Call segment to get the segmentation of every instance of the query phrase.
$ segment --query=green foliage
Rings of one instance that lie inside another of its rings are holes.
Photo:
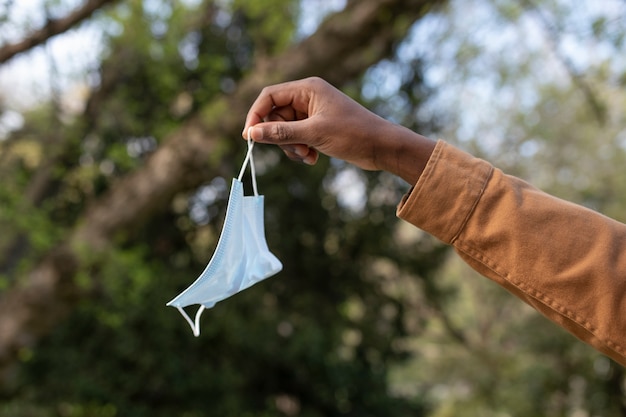
[[[24,190],[27,186],[32,164],[37,164],[40,157],[40,145],[27,140],[20,143],[0,148],[5,169],[13,171],[11,181],[3,181],[0,185],[0,227],[2,231],[0,235],[0,262],[4,266],[0,270],[0,289],[8,288],[9,284],[15,282],[17,277],[25,273],[42,254],[51,249],[63,238],[64,226],[54,220],[52,207],[53,203],[49,202],[37,207],[27,201],[23,198]]]
[[[15,390],[0,407],[0,414],[15,417],[40,416],[308,416],[389,416],[424,415],[423,401],[396,397],[390,394],[387,378],[390,365],[407,359],[402,341],[409,333],[407,295],[399,289],[439,266],[441,249],[410,242],[399,248],[393,236],[399,224],[393,211],[407,185],[385,175],[359,173],[341,162],[324,159],[314,168],[288,162],[277,149],[260,146],[254,150],[259,167],[259,188],[266,198],[266,232],[270,247],[284,264],[284,271],[203,313],[202,335],[196,339],[177,311],[164,305],[197,277],[214,250],[221,227],[232,170],[218,176],[231,144],[224,141],[207,163],[216,177],[200,189],[179,194],[150,221],[116,237],[115,245],[99,253],[84,253],[83,268],[73,277],[86,296],[68,318],[36,347],[23,352]],[[275,53],[289,46],[295,31],[298,5],[291,0],[182,3],[161,0],[124,2],[99,21],[111,33],[98,75],[100,87],[91,94],[84,113],[58,125],[59,136],[68,140],[55,154],[51,193],[25,211],[20,194],[42,167],[43,155],[19,179],[16,175],[7,185],[5,203],[12,209],[0,212],[0,221],[11,226],[6,242],[13,244],[20,233],[29,233],[27,253],[41,253],[53,246],[91,200],[115,185],[118,178],[142,165],[144,157],[187,118],[201,113],[204,123],[218,124],[225,100],[255,58]],[[36,118],[27,118],[24,131],[15,132],[15,142],[27,147],[25,130],[41,124]],[[356,205],[343,195],[357,185]],[[7,289],[16,273],[11,269],[2,283]],[[202,199],[204,187],[216,192],[211,200]],[[234,167],[244,159],[241,154],[224,166]],[[417,100],[419,88],[416,80],[411,98]],[[20,161],[27,161],[28,152],[21,152]],[[53,111],[49,118],[59,121],[59,114]],[[40,127],[36,137],[47,136]],[[55,218],[63,219],[56,231]]]
[[[208,262],[219,237],[231,177],[244,154],[232,155],[233,141],[223,140],[206,163],[215,178],[198,189],[180,193],[151,220],[117,237],[114,246],[89,258],[75,278],[88,295],[62,324],[36,347],[22,350],[15,391],[2,397],[0,415],[13,417],[162,416],[503,416],[622,415],[624,371],[489,282],[469,271],[448,249],[393,217],[395,206],[408,186],[385,174],[361,172],[339,161],[322,158],[316,167],[293,164],[272,147],[257,145],[259,191],[264,194],[268,245],[284,264],[283,272],[217,305],[203,314],[201,337],[195,339],[183,318],[164,304],[189,285]],[[300,3],[291,0],[171,1],[126,1],[97,19],[109,37],[93,91],[83,114],[69,116],[48,102],[25,115],[25,127],[0,143],[0,291],[8,291],[40,256],[56,246],[92,199],[114,186],[118,178],[141,166],[145,157],[188,118],[200,114],[204,123],[218,124],[229,95],[254,62],[288,47],[295,36]],[[607,124],[600,127],[579,84],[548,76],[545,43],[520,42],[532,15],[547,18],[553,28],[576,39],[593,37],[605,47],[623,48],[624,31],[608,16],[585,14],[565,1],[519,2],[478,0],[451,3],[444,14],[433,15],[434,35],[407,39],[393,57],[379,63],[345,91],[382,115],[418,131],[441,135],[558,195],[586,204],[623,221],[625,166],[623,70],[609,57],[588,67],[583,77],[607,112]]]
[[[295,410],[302,416],[355,415],[420,415],[421,404],[391,398],[386,387],[387,366],[405,355],[393,342],[406,334],[401,296],[383,292],[380,276],[369,275],[373,257],[393,256],[395,244],[390,232],[397,221],[392,214],[380,217],[374,222],[369,218],[376,208],[390,213],[393,207],[369,204],[359,215],[338,206],[324,184],[345,166],[330,169],[323,163],[312,169],[282,162],[276,163],[259,178],[259,187],[266,197],[268,243],[286,267],[282,273],[216,306],[204,314],[201,337],[195,339],[184,321],[174,309],[165,307],[165,302],[189,284],[202,268],[210,251],[200,260],[189,263],[173,261],[188,249],[172,212],[146,226],[141,235],[146,244],[114,250],[101,260],[102,267],[94,272],[103,284],[60,328],[41,345],[25,363],[20,396],[45,409],[63,409],[70,416],[99,415],[167,416],[172,414],[196,416],[289,415]],[[277,161],[275,150],[260,149],[258,159]],[[375,189],[380,178],[372,176],[370,186]],[[384,274],[387,281],[400,279],[393,274]]]
[[[615,24],[623,18],[624,8],[613,3],[614,9],[591,7],[599,3],[556,1],[536,2],[476,1],[450,3],[448,14],[435,16],[418,39],[430,39],[429,47],[419,48],[416,39],[408,39],[405,60],[415,56],[435,64],[426,67],[425,80],[432,80],[432,100],[427,106],[445,107],[447,114],[437,135],[487,159],[506,172],[521,177],[555,195],[583,204],[623,221],[624,202],[624,95],[619,81],[624,68],[618,57],[623,54],[623,45],[616,41],[625,32]],[[406,397],[427,400],[433,416],[504,416],[623,415],[623,369],[548,321],[504,291],[470,271],[453,256],[432,280],[424,280],[424,330],[409,343],[416,355],[408,364],[396,367],[391,374],[392,390]],[[395,97],[395,90],[385,92],[387,97]],[[606,114],[603,122],[598,113]],[[600,50],[612,51],[601,55]]]

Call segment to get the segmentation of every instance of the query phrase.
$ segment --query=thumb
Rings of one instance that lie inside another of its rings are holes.
[[[278,121],[271,121],[267,122],[263,122],[253,126],[249,129],[248,134],[254,141],[264,143],[280,145],[297,144],[305,144],[311,146],[310,141],[306,134],[306,127],[304,121],[292,121],[288,122]]]
[[[256,142],[278,145],[288,157],[293,160],[302,162],[309,165],[313,165],[317,162],[319,155],[316,149],[309,145],[304,138],[306,136],[300,132],[307,132],[304,125],[306,121],[294,121],[290,122],[275,121],[271,122],[266,122],[251,126],[248,130],[247,136]]]

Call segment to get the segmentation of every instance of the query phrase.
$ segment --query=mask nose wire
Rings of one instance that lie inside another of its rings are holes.
[[[241,181],[246,167],[249,161],[250,164],[254,195],[258,196],[255,167],[252,150],[253,152],[254,142],[251,137],[250,132],[251,127],[250,126],[247,133],[248,139],[248,150],[238,177],[238,181]]]

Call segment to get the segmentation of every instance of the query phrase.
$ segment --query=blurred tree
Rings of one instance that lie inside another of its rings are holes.
[[[46,16],[46,22],[44,26],[25,35],[20,40],[13,42],[6,42],[0,48],[0,63],[6,62],[16,55],[27,51],[39,45],[44,43],[53,36],[61,34],[67,31],[81,22],[89,18],[92,14],[110,3],[113,3],[118,0],[88,0],[81,6],[61,17],[56,17]],[[12,1],[4,1],[3,8],[10,9],[14,6]],[[10,15],[5,10],[2,17]],[[5,24],[8,20],[2,19]]]
[[[590,207],[624,222],[624,171],[626,152],[624,137],[623,41],[625,8],[620,2],[563,2],[474,1],[451,2],[445,11],[432,20],[415,39],[427,38],[439,46],[421,53],[413,38],[406,41],[405,58],[415,57],[436,63],[426,71],[427,84],[439,95],[434,100],[449,111],[438,134],[555,195]],[[432,404],[431,416],[548,416],[583,415],[621,416],[625,414],[624,368],[605,358],[461,264],[456,257],[451,257],[444,269],[436,272],[436,280],[427,279],[426,294],[437,294],[424,299],[425,329],[412,341],[415,353],[411,364],[397,367],[392,374],[393,390],[410,398],[419,398]],[[394,98],[401,88],[384,93]]]
[[[439,266],[444,249],[412,239],[400,247],[394,238],[398,225],[392,210],[407,186],[386,175],[362,174],[337,161],[324,161],[314,168],[282,163],[277,149],[256,148],[260,190],[266,197],[266,227],[269,244],[284,264],[284,272],[222,303],[205,315],[201,338],[195,339],[176,311],[163,305],[197,276],[215,248],[228,191],[227,184],[244,156],[240,131],[247,108],[263,85],[317,74],[359,96],[360,77],[369,66],[392,54],[410,26],[442,1],[396,0],[349,1],[342,10],[328,16],[313,34],[300,40],[296,32],[300,3],[288,0],[204,2],[126,1],[98,19],[110,34],[93,89],[81,114],[69,115],[55,98],[24,115],[24,126],[0,142],[1,198],[0,279],[0,371],[5,402],[0,407],[1,415],[111,416],[290,415],[313,416],[421,415],[422,402],[391,397],[386,386],[389,363],[407,357],[401,342],[410,329],[405,291],[398,291],[399,284]]]
[[[83,113],[70,115],[59,96],[24,114],[24,126],[0,142],[0,358],[4,395],[0,416],[296,415],[565,416],[624,416],[624,370],[579,342],[500,289],[471,272],[438,243],[393,218],[393,208],[407,186],[387,174],[364,173],[338,161],[322,159],[316,168],[284,163],[280,152],[270,147],[256,147],[260,190],[266,197],[266,227],[269,245],[285,265],[284,272],[222,303],[203,315],[202,337],[195,339],[177,313],[163,305],[195,278],[216,246],[230,181],[242,160],[245,144],[238,139],[246,108],[265,84],[312,75],[323,76],[382,115],[424,133],[442,136],[551,192],[624,220],[624,107],[623,26],[624,6],[608,0],[600,2],[488,0],[452,1],[433,11],[436,1],[348,1],[344,9],[328,16],[309,37],[296,27],[309,3],[284,0],[174,1],[126,1],[98,17],[97,24],[110,35]]]

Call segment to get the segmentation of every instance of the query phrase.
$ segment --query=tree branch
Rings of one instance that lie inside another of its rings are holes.
[[[16,287],[4,293],[0,299],[0,387],[6,384],[21,349],[34,345],[37,340],[53,328],[73,306],[77,297],[81,296],[73,278],[81,266],[81,254],[101,251],[113,244],[113,237],[129,228],[145,222],[169,202],[176,193],[195,187],[211,177],[220,161],[229,160],[228,155],[242,149],[245,144],[240,138],[243,120],[249,106],[261,89],[268,84],[317,74],[338,85],[344,84],[376,62],[386,57],[406,34],[413,23],[445,0],[376,0],[367,2],[351,1],[342,12],[338,12],[322,24],[316,33],[278,56],[260,60],[252,71],[240,82],[236,91],[230,96],[222,96],[201,110],[198,115],[187,120],[151,156],[142,167],[123,178],[115,184],[99,199],[91,204],[61,247],[49,255]]]
[[[556,58],[561,64],[577,87],[581,90],[598,124],[602,126],[606,123],[607,114],[605,105],[597,95],[595,90],[579,71],[575,67],[574,63],[558,48],[561,41],[561,35],[557,29],[542,12],[540,8],[531,0],[523,0],[522,2],[527,8],[534,13],[546,34],[551,48]]]
[[[22,40],[15,43],[5,45],[0,48],[0,64],[7,61],[16,55],[32,49],[34,47],[44,43],[53,36],[63,33],[82,21],[88,18],[97,10],[109,3],[113,3],[119,0],[87,0],[84,4],[63,18],[49,20],[44,26],[28,35]]]

